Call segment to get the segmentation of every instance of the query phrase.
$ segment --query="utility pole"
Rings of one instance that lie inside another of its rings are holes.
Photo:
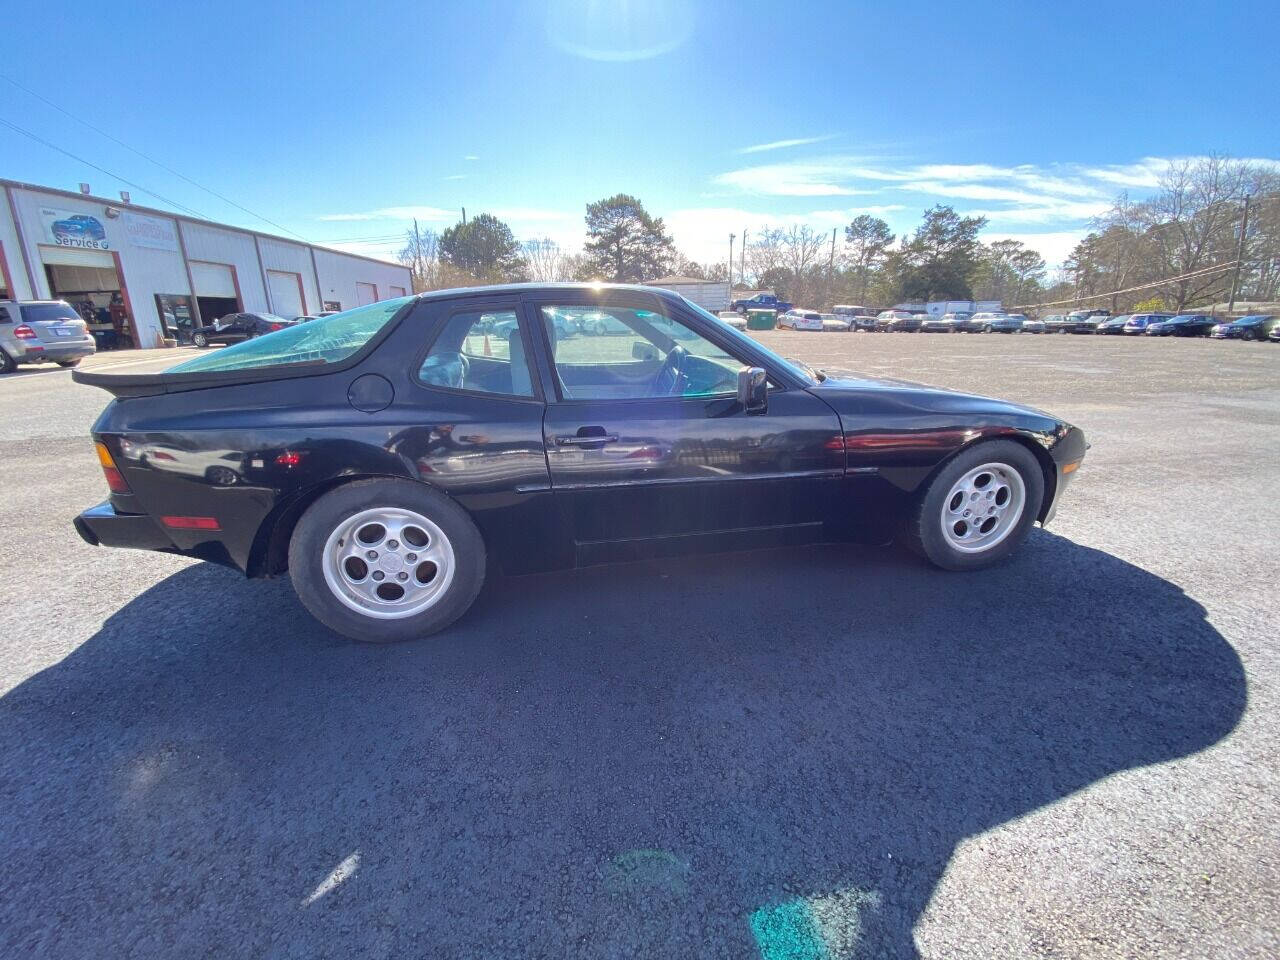
[[[1245,195],[1236,254],[1236,261],[1234,269],[1228,308],[1228,314],[1233,312],[1237,294],[1243,256],[1251,196]]]
[[[416,277],[421,285],[423,282],[423,270],[421,240],[417,218],[414,218],[414,260]]]
[[[742,247],[740,255],[740,279],[743,286],[746,287],[745,278],[745,254],[747,247],[748,230],[744,226],[742,237]]]
[[[466,212],[465,206],[461,208],[462,220],[462,224],[465,228],[466,224]]]
[[[735,234],[730,233],[729,238],[728,274],[730,287],[730,299],[732,302],[733,284],[732,274],[733,260],[733,254]]]
[[[837,228],[833,228],[830,254],[828,272],[827,297],[833,299],[833,277],[834,259],[836,242]]]

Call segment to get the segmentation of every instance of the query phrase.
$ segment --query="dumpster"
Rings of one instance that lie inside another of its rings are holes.
[[[751,330],[773,330],[776,324],[776,311],[767,309],[752,309],[748,311],[747,324],[747,328]]]

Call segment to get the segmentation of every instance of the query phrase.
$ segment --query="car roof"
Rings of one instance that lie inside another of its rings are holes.
[[[599,282],[565,282],[561,283],[518,283],[449,288],[424,292],[416,295],[418,300],[431,300],[470,297],[492,296],[496,294],[506,294],[548,292],[584,292],[589,293],[616,292],[645,293],[658,296],[679,297],[675,292],[663,287],[643,284],[626,284]]]

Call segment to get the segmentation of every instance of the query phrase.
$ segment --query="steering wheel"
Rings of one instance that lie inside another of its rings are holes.
[[[669,352],[654,381],[654,391],[656,396],[677,396],[681,394],[683,389],[683,365],[689,353],[681,346],[675,344]]]

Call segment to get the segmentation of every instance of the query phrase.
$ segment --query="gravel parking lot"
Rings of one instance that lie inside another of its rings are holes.
[[[75,537],[70,517],[106,494],[86,431],[108,397],[56,369],[26,370],[0,380],[5,601],[0,613],[0,956],[349,957],[1272,957],[1280,953],[1280,661],[1276,643],[1280,612],[1280,345],[1147,337],[760,333],[775,350],[813,363],[993,394],[1045,408],[1084,427],[1093,446],[1051,529],[1037,532],[1011,563],[979,574],[940,574],[895,549],[805,548],[491,581],[474,609],[444,637],[386,649],[353,645],[314,624],[284,582],[246,582],[228,571],[164,556],[93,549]],[[93,365],[173,363],[172,353],[97,356]]]

